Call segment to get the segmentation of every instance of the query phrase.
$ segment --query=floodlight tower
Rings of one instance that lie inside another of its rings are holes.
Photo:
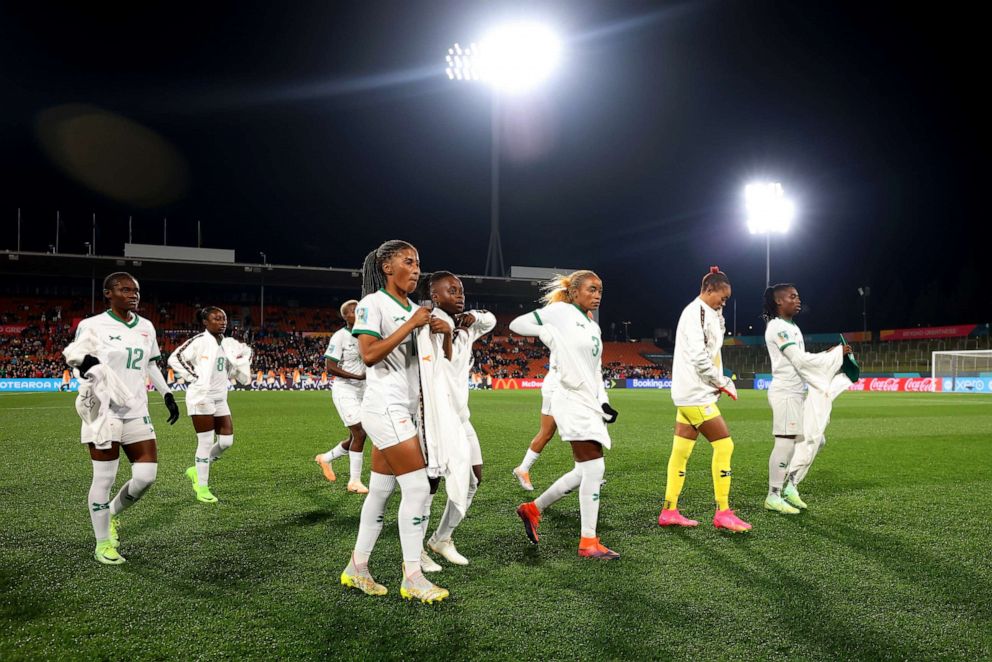
[[[531,22],[517,22],[499,26],[488,33],[479,41],[463,48],[458,42],[448,49],[446,73],[449,80],[487,83],[492,90],[491,131],[491,229],[485,270],[486,275],[503,276],[505,272],[499,230],[499,172],[500,150],[500,97],[504,94],[522,94],[534,88],[552,73],[560,59],[561,44],[554,32],[545,26]]]
[[[792,201],[785,197],[782,185],[777,182],[754,182],[745,186],[744,192],[748,231],[752,234],[764,234],[766,238],[766,287],[770,286],[770,237],[772,233],[785,234],[795,216],[795,207]]]

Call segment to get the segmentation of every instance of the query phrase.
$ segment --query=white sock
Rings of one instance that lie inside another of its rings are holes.
[[[425,468],[395,477],[400,487],[402,497],[399,508],[398,525],[403,558],[409,570],[408,574],[413,575],[420,571],[419,564],[420,556],[423,549],[424,528],[422,524],[427,502],[430,496],[430,486]],[[417,564],[415,569],[412,564]]]
[[[579,495],[581,522],[581,536],[585,538],[595,538],[598,521],[600,489],[602,479],[605,473],[605,460],[603,457],[576,464],[576,468],[582,472],[581,483],[579,487]]]
[[[197,442],[197,447],[195,455],[195,465],[199,485],[204,486],[208,485],[209,477],[209,472],[212,448],[214,444],[214,431],[196,432]]]
[[[540,453],[536,453],[529,448],[526,452],[525,456],[519,467],[522,471],[528,472],[533,465],[540,456]]]
[[[119,465],[119,459],[108,461],[92,461],[93,469],[93,476],[88,496],[88,507],[95,536],[98,542],[109,539],[110,501],[110,491],[115,480]]]
[[[220,458],[221,455],[233,445],[234,441],[234,436],[233,435],[217,435],[217,443],[212,447],[210,455],[210,461],[213,462]]]
[[[395,477],[391,475],[380,474],[373,471],[370,475],[369,492],[366,496],[361,511],[359,529],[354,551],[353,558],[356,565],[365,566],[383,527],[384,513],[387,501],[395,489],[396,481]]]
[[[424,508],[424,513],[421,521],[422,521],[423,536],[426,537],[429,526],[429,522],[431,517],[431,510],[436,493],[429,493]]]
[[[474,472],[474,470],[470,476],[470,484],[467,493],[466,508],[466,512],[471,505],[477,492],[479,485],[479,481]]]
[[[562,476],[534,501],[539,511],[542,512],[549,506],[557,501],[567,494],[579,487],[583,474],[576,463],[576,468]]]
[[[110,513],[115,516],[130,507],[140,498],[156,479],[157,471],[157,463],[143,462],[132,463],[132,478],[125,483],[117,493],[110,506]]]
[[[774,441],[774,446],[769,459],[769,495],[780,495],[785,482],[796,447],[795,439],[791,439],[775,436]]]
[[[349,454],[348,450],[343,448],[343,441],[336,446],[324,454],[323,455],[324,462],[329,462]]]
[[[363,464],[363,452],[348,451],[349,458],[350,474],[349,482],[361,482],[361,476]]]

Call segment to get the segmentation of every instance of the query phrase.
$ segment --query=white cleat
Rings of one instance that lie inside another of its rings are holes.
[[[469,560],[461,554],[457,550],[451,539],[433,542],[429,542],[428,545],[434,552],[439,554],[453,564],[464,566],[469,564]]]
[[[520,467],[516,467],[512,470],[514,477],[516,477],[522,489],[529,491],[533,491],[534,489],[529,476],[529,472],[521,470]]]
[[[427,554],[426,550],[422,550],[420,560],[422,572],[438,572],[444,569]]]

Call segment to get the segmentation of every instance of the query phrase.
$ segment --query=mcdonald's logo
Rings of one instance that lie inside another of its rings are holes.
[[[526,378],[522,379],[514,378],[495,378],[492,382],[492,388],[495,390],[535,389],[540,389],[543,384],[543,379],[536,379]]]

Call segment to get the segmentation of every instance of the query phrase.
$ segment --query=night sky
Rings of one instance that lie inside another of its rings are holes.
[[[266,4],[146,5],[96,15],[82,8],[38,5],[0,8],[1,143],[0,249],[15,247],[16,208],[24,209],[24,249],[43,251],[54,241],[55,209],[65,217],[62,250],[83,253],[92,211],[98,214],[100,253],[121,254],[129,214],[135,216],[135,241],[161,243],[163,217],[169,217],[169,243],[195,245],[195,221],[203,221],[205,247],[237,248],[239,260],[257,261],[260,249],[275,263],[352,267],[385,238],[404,238],[418,245],[424,269],[482,273],[489,234],[490,95],[485,87],[449,82],[443,72],[445,50],[453,41],[469,42],[497,19],[526,12],[555,24],[567,42],[562,67],[538,93],[505,104],[501,194],[503,251],[506,265],[593,268],[605,279],[603,325],[633,319],[632,336],[672,326],[710,265],[719,265],[733,280],[739,332],[758,321],[765,266],[765,240],[746,233],[741,188],[750,179],[763,176],[781,181],[800,209],[793,231],[772,241],[772,280],[797,282],[807,307],[800,324],[810,332],[861,329],[860,285],[871,285],[870,322],[874,329],[990,320],[984,258],[988,253],[986,198],[987,103],[977,101],[988,77],[981,20],[929,5],[825,2],[519,3],[463,1]],[[69,134],[99,156],[74,167],[104,175],[100,185],[86,184],[58,164],[57,144]],[[80,108],[81,103],[129,120],[92,129],[71,121]]]

